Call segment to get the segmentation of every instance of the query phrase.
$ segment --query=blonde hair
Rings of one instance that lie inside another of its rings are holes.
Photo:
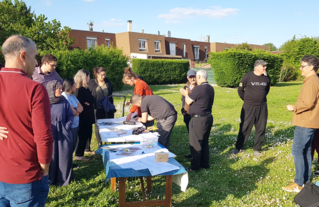
[[[126,67],[124,72],[122,81],[125,85],[126,83],[126,81],[132,79],[132,78],[137,79],[138,79],[138,76],[134,73],[130,67]]]
[[[87,82],[87,78],[90,74],[89,71],[88,71],[84,69],[80,69],[76,74],[74,77],[75,85],[76,83],[76,88],[80,88],[81,86],[87,88],[88,86]]]

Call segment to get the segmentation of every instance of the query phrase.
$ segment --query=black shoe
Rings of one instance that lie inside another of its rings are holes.
[[[211,167],[207,166],[209,167],[204,166],[200,166],[200,168],[209,169]]]
[[[192,157],[192,155],[190,154],[186,155],[183,157],[186,158],[191,159]]]
[[[201,168],[197,169],[194,169],[190,167],[185,169],[187,170],[185,171],[189,172],[194,171],[198,172],[200,169]]]

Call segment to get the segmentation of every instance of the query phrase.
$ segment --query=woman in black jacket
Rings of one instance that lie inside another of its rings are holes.
[[[92,125],[94,122],[94,109],[93,111],[94,98],[91,93],[91,92],[88,87],[88,83],[90,79],[90,73],[86,70],[82,69],[78,71],[74,77],[75,84],[77,89],[74,93],[74,95],[79,101],[83,107],[83,110],[81,114],[80,112],[79,119],[79,131],[78,135],[79,139],[76,149],[75,155],[76,155],[75,160],[89,161],[83,157],[84,155],[84,151],[86,150],[87,151],[91,149],[85,149],[87,144],[87,142],[91,142],[92,132]]]
[[[89,88],[94,98],[94,106],[95,122],[97,122],[97,119],[114,118],[114,111],[109,112],[105,112],[104,108],[98,103],[101,98],[111,96],[113,92],[113,90],[111,82],[107,77],[106,79],[106,72],[104,68],[102,67],[96,67],[98,68],[94,68],[94,73],[95,79],[91,79],[89,82]],[[95,133],[97,140],[97,141],[99,148],[102,144],[101,138],[99,132],[97,125],[95,125]],[[110,97],[108,99],[113,105],[113,99],[114,98]]]

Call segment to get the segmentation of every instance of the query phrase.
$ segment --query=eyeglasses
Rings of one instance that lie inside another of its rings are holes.
[[[56,65],[51,65],[50,63],[50,66],[56,68],[58,66]]]
[[[301,65],[300,68],[302,68],[302,69],[309,66],[310,65]]]
[[[105,74],[99,74],[99,76],[104,77],[107,75]]]

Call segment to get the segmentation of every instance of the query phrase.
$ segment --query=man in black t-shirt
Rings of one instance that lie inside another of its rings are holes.
[[[191,151],[192,159],[190,168],[187,168],[187,171],[200,170],[200,168],[209,168],[209,145],[208,140],[213,122],[212,110],[212,106],[214,101],[214,90],[212,86],[208,84],[207,79],[207,73],[205,70],[201,70],[196,73],[197,86],[193,90],[191,94],[188,94],[188,91],[182,89],[181,92],[185,97],[185,102],[190,105],[189,108],[189,114],[192,117],[189,124],[189,140]]]
[[[173,128],[177,119],[177,113],[173,105],[163,98],[159,96],[153,95],[145,96],[141,96],[137,94],[134,94],[131,99],[131,104],[140,107],[142,114],[141,118],[135,119],[139,122],[146,123],[147,121],[151,121],[155,119],[157,120],[157,126],[160,136],[158,140],[159,143],[166,148],[169,149],[170,136]]]
[[[263,60],[256,60],[254,66],[254,71],[248,72],[242,79],[238,88],[238,93],[240,97],[244,102],[241,112],[241,120],[240,127],[235,148],[232,152],[232,156],[238,154],[245,145],[248,140],[253,125],[255,125],[255,136],[254,147],[253,147],[255,156],[261,156],[261,150],[264,140],[267,121],[268,116],[267,101],[266,97],[270,89],[270,79],[266,72],[267,65],[268,63]]]

